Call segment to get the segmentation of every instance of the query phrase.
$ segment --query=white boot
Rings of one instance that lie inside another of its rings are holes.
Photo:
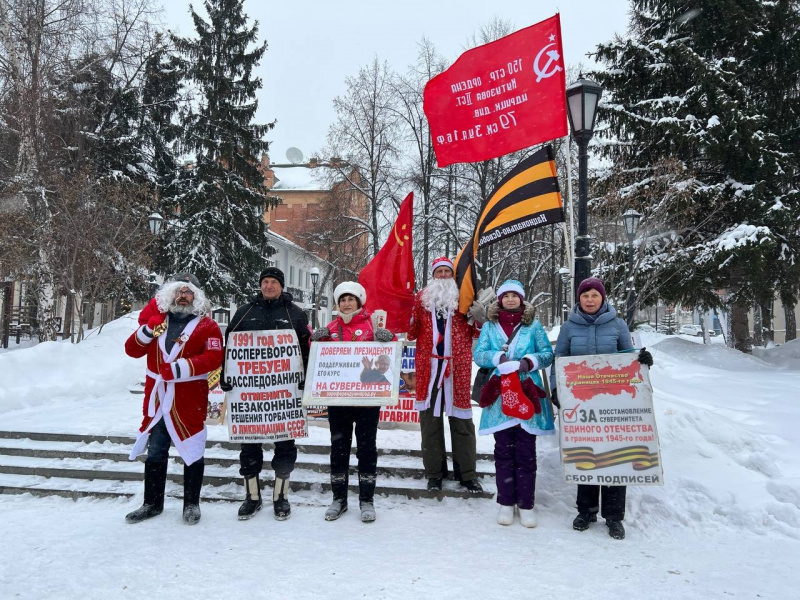
[[[514,520],[514,506],[508,506],[500,505],[497,517],[498,524],[503,525],[511,525]]]
[[[519,509],[520,521],[523,526],[529,528],[535,528],[538,524],[538,520],[535,513],[533,508],[531,509]]]

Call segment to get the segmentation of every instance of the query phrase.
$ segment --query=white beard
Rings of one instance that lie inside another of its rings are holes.
[[[194,313],[194,308],[193,304],[189,304],[181,305],[174,303],[169,309],[170,313],[181,315],[188,315]]]
[[[429,310],[434,310],[441,315],[446,315],[449,311],[453,311],[458,308],[459,300],[459,290],[454,278],[447,278],[445,279],[434,279],[424,290],[422,294],[422,301],[423,307]]]

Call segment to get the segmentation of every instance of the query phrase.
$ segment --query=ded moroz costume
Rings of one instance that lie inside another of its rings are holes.
[[[188,274],[183,274],[163,286],[156,295],[158,312],[132,334],[125,343],[126,354],[135,358],[147,356],[147,372],[142,422],[139,434],[130,455],[131,460],[148,450],[145,465],[145,489],[144,506],[126,516],[127,522],[136,523],[161,513],[163,508],[169,445],[174,444],[184,463],[184,521],[192,525],[200,519],[199,500],[204,468],[203,458],[206,438],[205,422],[209,392],[207,374],[220,366],[223,358],[222,337],[218,325],[208,316],[209,304],[195,277]]]

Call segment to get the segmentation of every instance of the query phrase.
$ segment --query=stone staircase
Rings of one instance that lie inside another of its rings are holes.
[[[0,431],[0,493],[9,494],[29,493],[36,496],[93,497],[101,498],[130,497],[142,492],[143,459],[129,462],[128,455],[134,442],[132,437]],[[477,472],[485,491],[480,495],[469,494],[454,481],[445,481],[444,489],[437,493],[427,492],[420,450],[379,449],[377,495],[411,498],[493,498],[495,491],[493,458],[488,454],[478,454]],[[241,501],[245,495],[242,480],[238,473],[239,444],[227,442],[208,442],[205,456],[206,465],[202,497],[204,501]],[[298,443],[298,457],[291,481],[292,492],[309,491],[309,503],[326,502],[330,491],[329,474],[329,446]],[[167,496],[182,498],[182,462],[172,448],[169,462]],[[274,475],[269,469],[270,444],[265,444],[265,464],[261,477],[266,485],[272,486]],[[357,493],[357,478],[351,470],[350,490]]]

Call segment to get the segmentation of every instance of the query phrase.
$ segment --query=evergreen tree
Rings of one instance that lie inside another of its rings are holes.
[[[184,121],[183,150],[195,155],[194,166],[182,174],[187,189],[172,199],[175,216],[167,230],[167,250],[172,272],[187,270],[196,274],[212,297],[245,296],[271,253],[262,212],[277,204],[278,199],[268,195],[259,166],[259,156],[269,148],[264,136],[275,124],[252,124],[258,105],[255,94],[262,86],[262,80],[252,74],[267,48],[266,41],[247,51],[257,41],[258,23],[248,28],[242,0],[207,0],[204,5],[209,17],[208,23],[190,7],[198,39],[174,37],[174,42],[184,61],[186,77],[196,88],[198,104],[190,109]]]
[[[662,227],[653,236],[642,272],[658,269],[662,283],[657,293],[668,300],[709,307],[718,302],[714,291],[723,287],[730,290],[736,345],[745,350],[749,346],[746,323],[747,308],[766,294],[771,298],[781,273],[798,262],[796,181],[798,173],[797,137],[798,111],[798,1],[764,2],[757,0],[721,0],[698,7],[687,0],[636,0],[632,2],[630,35],[598,47],[598,57],[608,69],[594,74],[608,93],[600,115],[606,126],[600,128],[600,152],[610,161],[612,177],[605,177],[624,189],[626,208],[635,208],[647,216],[656,212],[663,216]],[[657,206],[645,202],[653,184],[669,189]],[[660,168],[663,162],[678,159],[680,170]]]

